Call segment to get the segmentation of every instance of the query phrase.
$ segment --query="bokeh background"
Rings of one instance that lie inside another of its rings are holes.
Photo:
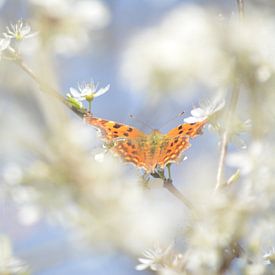
[[[0,65],[1,93],[1,151],[0,155],[1,201],[0,231],[3,247],[10,247],[14,255],[22,260],[33,274],[139,274],[134,268],[138,263],[137,258],[145,248],[154,243],[153,236],[161,238],[167,243],[175,241],[181,229],[179,225],[188,215],[186,209],[154,179],[152,188],[143,190],[146,200],[139,200],[140,191],[130,191],[142,185],[140,178],[141,172],[131,165],[123,164],[108,153],[103,163],[95,163],[92,156],[100,150],[100,141],[92,128],[86,125],[74,114],[50,96],[44,94],[34,81],[12,62],[2,60]],[[65,96],[70,87],[77,87],[78,83],[94,80],[101,87],[111,84],[110,91],[93,102],[93,112],[96,116],[132,125],[147,132],[152,131],[128,116],[132,115],[151,126],[165,132],[181,123],[184,117],[178,117],[166,123],[171,118],[184,111],[188,117],[191,109],[227,88],[218,82],[207,81],[207,72],[199,79],[185,68],[188,80],[170,79],[162,72],[162,68],[176,64],[185,58],[164,43],[166,37],[161,32],[172,33],[174,23],[178,29],[199,31],[196,27],[197,21],[192,22],[192,17],[204,12],[211,14],[212,23],[238,20],[236,1],[122,0],[98,1],[70,0],[0,0],[0,26],[3,33],[6,26],[21,19],[27,22],[38,35],[21,42],[20,49],[25,61],[38,76]],[[176,186],[196,201],[200,200],[202,194],[195,194],[203,187],[214,186],[219,152],[219,136],[213,131],[206,129],[203,135],[192,141],[192,146],[186,153],[188,160],[172,167],[173,178]],[[194,50],[210,47],[214,36],[186,42],[194,43]],[[275,8],[271,1],[249,1],[248,10],[261,6],[271,11]],[[164,52],[169,52],[168,61],[148,54],[162,47]],[[161,69],[152,76],[150,69],[158,63]],[[187,52],[188,68],[193,67]],[[101,218],[94,218],[93,211],[100,214]],[[229,176],[233,168],[227,168],[226,172]],[[240,148],[232,145],[230,152]],[[127,206],[131,209],[130,213],[124,210]],[[86,184],[96,187],[82,187]],[[246,101],[245,95],[241,100]],[[203,70],[197,73],[204,74]]]

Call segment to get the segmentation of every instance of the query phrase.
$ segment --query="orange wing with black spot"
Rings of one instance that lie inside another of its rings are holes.
[[[146,150],[144,150],[146,145],[146,134],[134,127],[112,121],[106,120],[100,118],[94,117],[89,114],[84,117],[84,121],[100,130],[103,140],[107,141],[110,145],[111,150],[112,150],[126,161],[134,164],[139,167],[143,167],[144,169],[148,169],[148,166],[146,162]]]
[[[146,135],[141,131],[136,128],[123,124],[108,120],[106,120],[92,116],[93,115],[85,115],[84,117],[84,121],[89,124],[95,127],[99,130],[101,134],[103,139],[107,141],[112,141],[115,139],[120,139],[118,138],[124,139],[131,138],[131,139],[144,136]]]
[[[190,139],[195,137],[201,133],[202,127],[205,125],[206,121],[205,119],[204,121],[192,123],[186,123],[182,124],[168,132],[166,136],[162,150],[160,152],[158,159],[158,164],[163,168],[169,163],[176,162],[180,159],[182,152],[188,149],[191,145],[189,141]]]

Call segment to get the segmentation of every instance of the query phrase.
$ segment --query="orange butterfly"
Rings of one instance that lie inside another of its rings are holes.
[[[139,167],[144,168],[149,173],[154,173],[155,170],[159,168],[164,169],[167,164],[179,161],[180,159],[181,153],[191,146],[188,139],[195,137],[201,133],[201,129],[205,125],[206,120],[193,123],[184,123],[164,134],[157,130],[153,130],[150,134],[146,134],[140,130],[131,126],[95,117],[92,114],[88,113],[84,115],[84,121],[100,130],[103,140],[105,140],[113,152],[119,155],[124,160],[132,163]]]

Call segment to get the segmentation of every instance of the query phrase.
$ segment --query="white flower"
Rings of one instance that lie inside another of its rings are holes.
[[[6,237],[2,235],[1,237],[0,235],[0,274],[19,274],[23,273],[27,271],[27,266],[24,262],[17,258],[12,255],[12,250],[9,239]]]
[[[202,106],[198,108],[193,109],[191,112],[191,114],[192,116],[186,118],[183,120],[187,123],[193,123],[203,121],[219,111],[224,107],[226,101],[218,99],[214,99],[213,102],[210,102],[210,101],[205,104],[202,104]]]
[[[104,152],[101,152],[95,155],[94,157],[95,161],[102,163],[104,160],[104,156],[105,158],[106,151],[102,151]]]
[[[86,101],[91,101],[96,97],[100,96],[104,94],[109,90],[110,86],[111,85],[108,85],[105,87],[98,90],[97,89],[97,85],[96,85],[92,82],[88,83],[85,83],[81,85],[78,85],[78,90],[75,90],[77,89],[71,87],[70,90],[70,94],[67,94],[68,97],[72,97],[79,101],[88,100]]]
[[[139,258],[140,264],[136,266],[136,270],[144,270],[148,268],[149,268],[154,271],[160,270],[161,269],[165,267],[165,258],[170,254],[172,247],[172,246],[167,247],[169,248],[163,249],[157,245],[152,249],[148,249],[143,252],[143,255],[147,258]]]
[[[274,264],[275,262],[275,247],[271,247],[273,248],[268,252],[263,255],[264,263],[268,265],[269,264]]]
[[[0,39],[0,52],[3,51],[9,47],[10,43],[10,39],[11,38],[8,37]]]
[[[156,246],[152,249],[148,249],[143,252],[143,255],[147,258],[139,258],[140,264],[136,266],[136,270],[143,270],[149,268],[154,271],[165,271],[163,270],[170,271],[182,271],[184,263],[184,258],[182,254],[178,253],[177,253],[172,250],[173,246],[171,245],[166,248],[162,248],[158,245],[154,245]]]
[[[31,32],[31,28],[28,24],[23,22],[22,20],[17,20],[19,21],[15,24],[11,24],[10,27],[6,27],[7,31],[8,32],[2,34],[7,38],[13,39],[13,38],[19,41],[23,40],[23,39],[32,37],[36,35],[38,33],[33,33]]]
[[[240,168],[241,174],[246,175],[247,175],[256,169],[256,167],[258,172],[261,166],[262,166],[264,161],[267,157],[267,152],[266,154],[262,153],[266,150],[265,149],[262,143],[258,142],[253,142],[248,149],[241,152],[236,153],[232,153],[228,156],[226,161],[229,166],[236,167]]]
[[[18,217],[19,221],[21,224],[26,226],[30,226],[36,223],[40,218],[41,217],[39,208],[32,204],[21,205],[19,212],[18,213]]]
[[[10,38],[3,38],[1,39],[0,40],[0,61],[2,57],[2,52],[8,48],[10,44]]]
[[[82,50],[87,46],[91,47],[94,36],[90,32],[97,32],[104,28],[109,24],[111,16],[110,12],[107,6],[103,1],[95,0],[46,0],[48,1],[40,0],[29,0],[33,6],[36,19],[38,24],[42,25],[37,27],[41,30],[41,35],[42,37],[46,36],[56,52],[65,55],[71,55]]]

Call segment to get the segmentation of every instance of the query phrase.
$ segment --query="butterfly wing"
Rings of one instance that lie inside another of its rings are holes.
[[[176,162],[180,159],[182,152],[186,150],[191,146],[190,141],[189,143],[190,138],[193,138],[197,136],[201,133],[202,128],[205,124],[207,120],[199,122],[191,123],[184,123],[173,129],[168,132],[162,146],[158,159],[158,165],[163,168],[169,163]]]
[[[145,133],[134,127],[112,121],[106,120],[89,115],[91,114],[84,116],[84,121],[89,124],[93,126],[99,130],[104,141],[105,141],[110,145],[110,149],[118,155],[124,160],[132,163],[139,167],[147,168],[146,157],[144,148],[146,145],[147,137]]]
[[[205,120],[202,121],[193,123],[184,123],[173,129],[167,133],[167,136],[172,137],[183,136],[187,136],[192,138],[197,136],[197,135],[201,134],[202,127],[206,124],[207,121]]]

